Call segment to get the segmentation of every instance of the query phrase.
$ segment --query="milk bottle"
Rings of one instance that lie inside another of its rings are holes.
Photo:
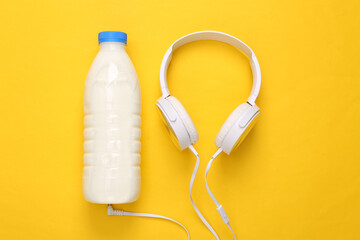
[[[84,158],[83,181],[83,192],[86,200],[93,203],[112,204],[128,203],[136,200],[140,191],[140,126],[141,120],[140,115],[141,103],[139,83],[134,67],[125,49],[127,38],[127,33],[111,31],[99,32],[99,39],[100,49],[91,66],[86,79],[84,95]]]

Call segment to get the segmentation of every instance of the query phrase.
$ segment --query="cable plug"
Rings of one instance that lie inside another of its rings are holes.
[[[120,216],[124,216],[124,211],[122,210],[114,210],[111,204],[109,204],[107,208],[107,215],[109,216],[116,215]]]

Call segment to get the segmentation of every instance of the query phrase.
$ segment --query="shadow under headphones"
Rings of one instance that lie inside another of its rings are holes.
[[[179,39],[172,44],[167,51],[162,61],[160,72],[160,84],[162,93],[162,97],[156,101],[159,109],[170,134],[171,138],[177,147],[182,150],[187,148],[197,142],[199,138],[198,133],[192,120],[186,110],[177,98],[171,96],[167,84],[166,76],[168,67],[171,60],[173,51],[182,46],[188,43],[201,40],[214,40],[226,43],[233,46],[245,54],[249,58],[253,76],[253,86],[249,97],[246,103],[241,104],[232,112],[223,125],[217,135],[215,141],[216,146],[226,153],[229,154],[238,147],[247,135],[254,125],[259,115],[259,107],[254,103],[259,93],[261,82],[261,75],[259,63],[253,51],[244,43],[240,40],[228,34],[215,31],[200,31],[185,36]]]

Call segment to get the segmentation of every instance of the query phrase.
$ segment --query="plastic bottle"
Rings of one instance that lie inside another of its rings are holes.
[[[84,97],[84,159],[83,180],[83,192],[86,200],[93,203],[112,204],[128,203],[136,200],[140,191],[140,126],[141,120],[140,115],[141,103],[139,83],[135,69],[125,49],[127,38],[126,33],[109,31],[99,33],[99,39],[100,49],[92,64],[86,79]]]

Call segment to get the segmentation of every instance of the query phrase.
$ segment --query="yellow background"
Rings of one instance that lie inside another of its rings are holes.
[[[127,210],[163,214],[178,220],[189,228],[193,239],[214,239],[194,213],[189,200],[188,185],[195,161],[189,150],[179,152],[169,139],[156,110],[155,103],[160,94],[159,81],[159,69],[163,55],[172,42],[183,35],[200,30],[218,30],[234,35],[249,45],[257,55],[262,71],[263,82],[257,103],[262,112],[259,121],[239,149],[230,156],[222,155],[215,162],[209,176],[209,185],[227,211],[239,240],[360,240],[360,114],[359,49],[360,33],[359,1],[326,0],[322,1],[227,1],[117,1],[113,0],[85,1],[85,0],[21,1],[2,1],[0,5],[1,42],[0,65],[0,190],[0,239],[186,239],[185,232],[175,225],[164,221],[139,218],[106,216],[105,206],[92,204],[85,201],[82,194],[82,137],[83,125],[82,98],[85,78],[90,65],[98,50],[97,33],[104,30],[119,30],[128,33],[128,52],[138,72],[142,93],[142,188],[140,198],[134,203],[115,207]],[[214,139],[222,124],[233,109],[247,99],[251,86],[251,72],[246,57],[225,44],[208,41],[189,44],[175,53],[169,72],[169,85],[173,95],[181,101],[191,115],[201,138],[195,146],[200,154],[202,162],[193,193],[194,199],[223,240],[233,238],[221,220],[206,192],[203,179],[206,162],[216,150]]]

